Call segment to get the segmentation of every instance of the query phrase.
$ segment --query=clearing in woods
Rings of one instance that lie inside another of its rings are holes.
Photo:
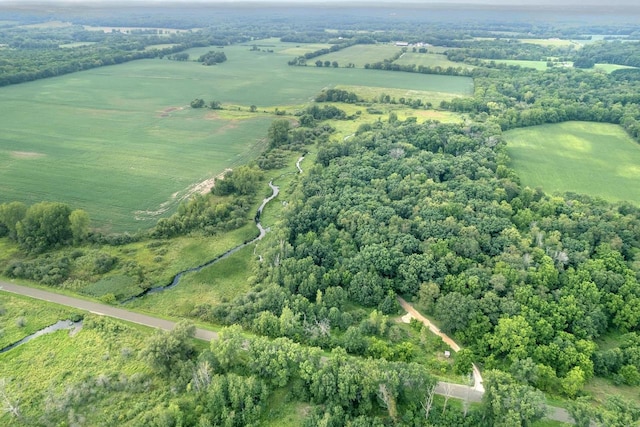
[[[523,184],[532,187],[540,187],[547,192],[572,192],[581,193],[611,201],[627,201],[640,205],[640,146],[627,135],[621,127],[611,124],[584,122],[564,122],[566,123],[544,125],[512,130],[505,132],[508,152],[512,160],[512,167],[518,172]]]

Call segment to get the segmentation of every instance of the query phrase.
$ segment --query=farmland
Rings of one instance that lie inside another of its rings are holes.
[[[291,56],[280,52],[296,48],[296,44],[278,43],[273,52],[251,51],[249,45],[234,46],[224,49],[229,61],[222,65],[207,68],[193,61],[142,60],[9,87],[1,89],[0,113],[4,120],[3,133],[0,137],[0,203],[15,200],[32,203],[45,199],[65,202],[88,211],[95,225],[107,231],[134,231],[152,226],[158,218],[170,212],[186,197],[193,192],[196,184],[220,174],[224,169],[246,163],[260,153],[267,128],[273,119],[272,108],[300,108],[324,88],[342,84],[398,89],[447,92],[451,96],[470,94],[473,87],[472,79],[444,76],[434,76],[353,69],[321,69],[314,67],[290,67],[285,64]],[[226,109],[218,113],[207,110],[193,110],[187,106],[196,97],[220,101]],[[258,113],[251,114],[247,111],[252,104],[258,105]]]
[[[640,35],[640,24],[561,23],[545,11],[537,23],[523,10],[491,19],[463,6],[445,12],[410,6],[190,6],[120,7],[89,16],[81,10],[44,18],[39,12],[0,33],[0,115],[0,296],[0,341],[6,345],[59,319],[84,317],[81,329],[50,333],[0,354],[0,425],[268,425],[559,426],[574,417],[576,425],[630,426],[640,423],[638,403],[640,330],[640,189],[640,76],[635,69],[612,72],[621,65],[577,69],[604,63],[640,67],[636,44],[571,42],[591,33]],[[145,313],[147,326],[170,327],[162,320],[179,321],[174,334],[161,334],[95,313],[136,321]],[[211,332],[212,345],[189,339],[189,322]],[[553,421],[542,421],[549,403],[569,411],[546,411]],[[458,345],[431,333],[439,329]],[[66,309],[31,297],[70,305]],[[526,70],[501,64],[536,65]]]
[[[512,159],[514,168],[521,177],[523,184],[533,187],[539,187],[548,192],[573,192],[584,193],[610,201],[626,200],[636,204],[640,202],[640,146],[626,135],[622,129],[615,125],[580,122],[568,122],[560,124],[545,125],[509,131],[505,134],[508,144],[508,152]]]
[[[402,65],[410,65],[415,64],[418,68],[419,66],[428,67],[437,67],[446,68],[451,67],[456,68],[460,67],[468,69],[474,68],[467,64],[451,61],[447,59],[446,55],[437,53],[420,53],[406,52],[403,56],[394,62],[395,64]]]
[[[326,61],[336,61],[341,66],[345,66],[350,63],[361,68],[365,66],[365,64],[379,62],[392,57],[401,52],[401,48],[390,44],[384,45],[358,45],[349,47],[340,51],[334,52],[314,58],[313,63],[317,60]]]

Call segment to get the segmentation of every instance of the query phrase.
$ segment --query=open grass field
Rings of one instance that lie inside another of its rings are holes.
[[[101,323],[109,326],[103,330],[84,328],[71,337],[68,330],[63,330],[39,337],[0,356],[0,378],[6,379],[8,396],[19,403],[24,422],[17,423],[4,411],[0,415],[0,424],[5,426],[18,425],[41,425],[46,418],[46,410],[57,410],[65,414],[71,411],[81,413],[85,425],[99,425],[107,419],[111,408],[121,406],[123,401],[135,398],[146,401],[152,407],[157,404],[164,391],[155,381],[149,381],[149,390],[145,393],[128,391],[135,389],[134,382],[110,399],[101,399],[100,395],[107,387],[100,387],[98,381],[102,381],[104,386],[110,383],[122,381],[126,384],[133,378],[143,379],[149,372],[149,368],[138,357],[138,353],[150,333],[150,329],[106,319],[96,319]],[[69,405],[68,401],[74,388],[85,397]],[[83,393],[83,384],[89,387],[90,393]]]
[[[79,311],[71,309],[58,305],[45,302],[37,302],[32,299],[0,291],[0,348],[6,347],[43,328],[53,324],[60,320],[68,320],[73,318]]]
[[[60,48],[73,48],[87,46],[93,45],[97,43],[98,42],[74,42],[72,43],[68,43],[59,45]]]
[[[339,85],[352,85],[420,91],[442,91],[450,97],[471,94],[474,82],[468,78],[424,75],[354,69],[330,69],[311,67],[290,67],[286,63],[291,56],[276,53],[297,46],[292,43],[279,43],[274,53],[249,51],[249,46],[235,46],[224,48],[229,61],[216,66],[206,67],[194,62],[180,62],[165,60],[143,60],[7,87],[0,89],[0,114],[3,118],[3,131],[0,137],[0,203],[15,200],[32,203],[44,200],[60,201],[88,211],[95,226],[108,231],[132,231],[153,226],[158,218],[168,214],[202,182],[218,175],[226,168],[245,163],[256,157],[262,149],[267,130],[274,116],[262,112],[278,106],[304,105],[324,88]],[[210,110],[193,110],[187,106],[196,97],[219,101],[229,109],[217,113]],[[251,104],[257,105],[260,113],[250,114],[247,110]]]
[[[174,288],[155,294],[148,295],[141,299],[127,303],[126,308],[138,311],[143,311],[170,317],[192,317],[197,307],[204,304],[214,306],[227,301],[231,301],[234,297],[247,293],[251,287],[248,279],[251,275],[251,271],[257,260],[257,255],[253,254],[254,246],[250,245],[217,263],[198,272],[190,273],[183,276],[179,284]]]
[[[573,192],[582,193],[612,201],[624,200],[640,205],[640,146],[627,135],[618,125],[583,122],[567,122],[559,124],[545,125],[512,130],[505,133],[508,152],[512,160],[512,166],[520,176],[524,185],[539,187],[548,192]]]
[[[636,68],[636,67],[614,64],[597,64],[593,67],[596,69],[599,69],[604,71],[608,73],[621,69],[627,69]]]
[[[573,46],[577,48],[582,47],[582,44],[576,41],[564,39],[554,38],[550,38],[546,39],[519,39],[520,43],[525,43],[534,44],[553,47],[560,47]]]
[[[385,59],[391,58],[396,54],[400,52],[402,48],[389,44],[384,45],[355,45],[344,49],[314,58],[308,61],[308,66],[312,66],[317,60],[326,61],[337,61],[339,66],[343,67],[350,63],[354,63],[355,67],[362,68],[368,63],[370,64],[383,61]]]
[[[440,67],[444,69],[451,67],[456,68],[461,67],[465,69],[470,69],[474,68],[473,66],[459,62],[454,62],[447,59],[446,55],[434,53],[419,53],[407,52],[394,62],[394,64],[403,65],[410,65],[415,64],[416,66],[435,67]]]
[[[518,60],[493,60],[490,62],[501,63],[508,65],[516,65],[525,68],[532,68],[541,71],[547,70],[547,61]],[[567,63],[571,66],[573,63]]]
[[[438,89],[432,90],[422,90],[408,89],[387,86],[385,87],[376,87],[356,85],[338,85],[337,88],[353,92],[366,101],[371,101],[379,98],[380,94],[385,94],[397,100],[401,98],[410,99],[421,99],[424,103],[431,102],[433,106],[437,107],[442,100],[450,100],[454,98],[463,96],[463,85],[468,85],[466,95],[469,95],[473,89],[473,79],[462,77],[466,80],[455,80],[460,86],[456,87],[444,88],[440,92]],[[451,92],[456,89],[460,90],[457,95]],[[449,76],[430,75],[430,77],[447,77]],[[400,73],[406,75],[412,75],[409,73]],[[447,83],[447,80],[443,80],[442,83]]]
[[[503,63],[509,65],[518,65],[524,68],[533,68],[537,70],[543,71],[547,69],[547,65],[546,61],[515,60],[496,60],[493,62],[499,63]],[[628,66],[613,64],[596,64],[591,70],[601,70],[607,73],[620,69],[633,68]],[[566,66],[572,67],[573,62],[565,62]]]

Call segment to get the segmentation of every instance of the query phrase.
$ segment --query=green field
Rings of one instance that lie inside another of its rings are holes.
[[[470,78],[424,75],[356,69],[334,69],[288,66],[286,62],[294,56],[278,53],[296,47],[295,43],[279,43],[274,53],[249,51],[249,46],[235,46],[224,48],[229,61],[221,65],[206,67],[194,62],[180,62],[156,59],[138,61],[7,87],[0,89],[0,114],[3,118],[3,131],[0,137],[0,203],[15,200],[32,203],[44,200],[61,201],[88,211],[95,225],[109,231],[130,231],[151,227],[158,218],[172,212],[181,200],[195,190],[195,185],[221,173],[224,169],[248,162],[262,150],[267,129],[274,117],[271,113],[276,105],[291,111],[307,103],[324,88],[340,85],[356,85],[425,91],[437,90],[455,96],[472,94],[473,83]],[[227,109],[217,113],[207,110],[193,110],[187,106],[195,97],[221,101]],[[251,104],[258,105],[259,113],[251,114],[247,111]]]
[[[582,193],[612,201],[626,200],[640,205],[640,146],[635,142],[617,125],[585,122],[567,122],[559,124],[545,125],[512,130],[505,133],[508,151],[512,161],[512,166],[520,176],[524,185],[539,187],[548,192],[573,192]]]
[[[373,64],[371,63],[381,62],[385,59],[391,58],[396,54],[400,52],[402,48],[392,45],[355,45],[342,50],[317,57],[310,60],[308,65],[311,66],[318,60],[325,61],[337,61],[339,66],[343,67],[350,63],[360,68],[364,67],[366,63]]]
[[[410,65],[415,64],[416,66],[435,67],[440,67],[444,69],[451,67],[456,68],[460,67],[468,69],[472,69],[474,67],[464,63],[451,61],[447,59],[446,55],[433,53],[420,53],[406,52],[404,55],[394,62],[394,64],[403,65]]]
[[[523,68],[531,68],[542,71],[548,69],[546,61],[519,60],[493,60],[490,62],[501,63],[508,65],[519,66]],[[573,63],[569,63],[570,67]]]
[[[492,62],[499,63],[503,63],[509,65],[518,65],[524,68],[533,68],[537,70],[543,71],[548,69],[546,61],[517,60],[496,60]],[[601,70],[607,73],[620,69],[633,68],[628,66],[613,64],[595,64],[594,68],[589,70]],[[573,63],[571,62],[565,62],[566,66],[572,67]],[[555,65],[556,67],[560,67],[562,65]]]

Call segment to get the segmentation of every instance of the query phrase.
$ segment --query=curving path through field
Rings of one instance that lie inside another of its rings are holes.
[[[405,300],[398,296],[397,299],[404,310],[407,311],[407,315],[402,318],[405,323],[409,323],[410,319],[414,318],[422,323],[429,328],[430,331],[441,338],[455,352],[460,351],[460,346],[452,339],[448,335],[444,333],[428,319],[420,313],[410,304]],[[474,384],[473,389],[481,393],[485,392],[482,383],[482,377],[479,368],[473,363],[473,372]]]

